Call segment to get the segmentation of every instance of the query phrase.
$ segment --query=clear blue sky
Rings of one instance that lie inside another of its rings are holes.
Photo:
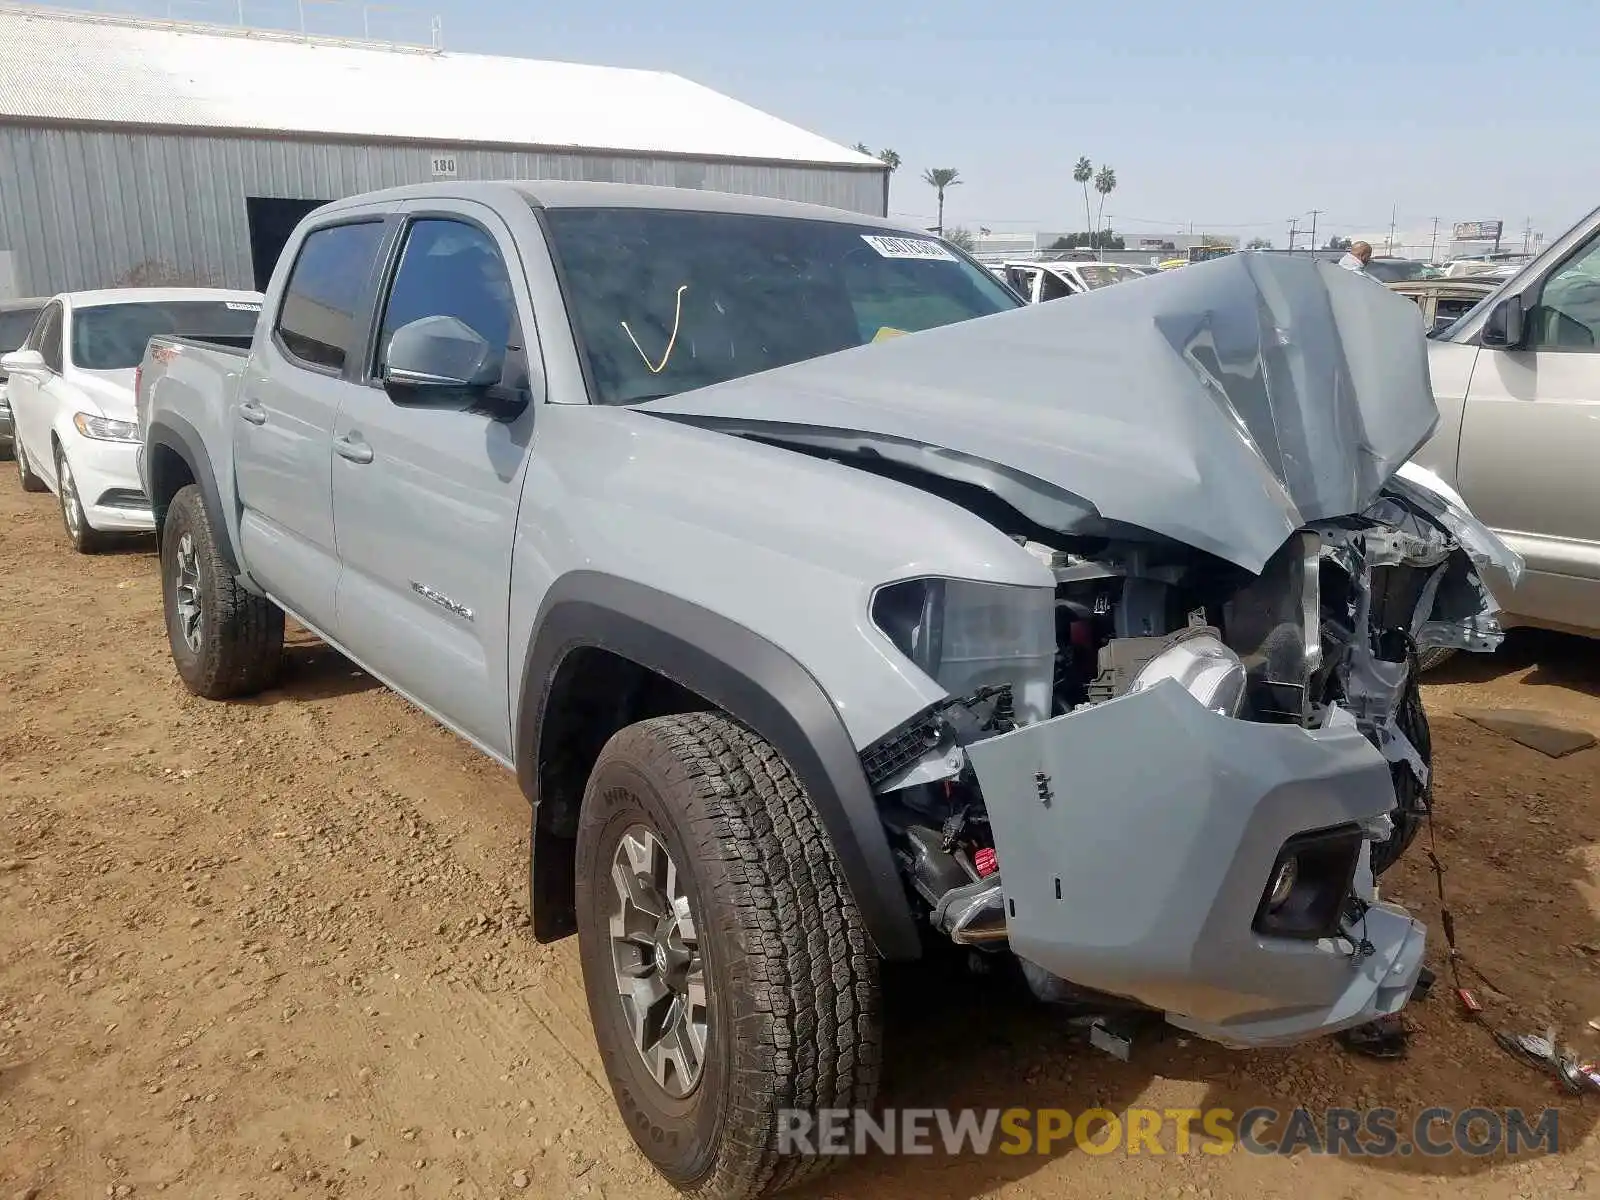
[[[523,3],[518,0],[454,0],[442,8],[447,47],[672,70],[842,142],[894,147],[905,160],[892,188],[892,211],[931,215],[932,191],[918,179],[926,166],[957,166],[966,183],[950,192],[946,221],[969,225],[1082,228],[1084,205],[1070,168],[1080,154],[1114,165],[1120,184],[1106,208],[1128,232],[1181,222],[1285,240],[1288,218],[1321,207],[1319,232],[1386,228],[1394,204],[1402,231],[1445,221],[1502,217],[1517,240],[1528,217],[1551,237],[1600,200],[1600,19],[1585,0],[1546,0],[1305,4],[1240,0],[1204,5],[1138,0],[1093,5],[1023,0],[1002,4],[960,0],[815,0],[779,5],[730,0],[603,0],[597,3]]]
[[[795,5],[723,0],[397,0],[443,16],[446,48],[672,70],[838,141],[896,148],[905,162],[893,185],[891,211],[932,221],[933,196],[919,176],[929,166],[957,167],[965,183],[949,193],[947,224],[1078,230],[1084,223],[1082,196],[1070,173],[1078,155],[1114,165],[1120,183],[1105,211],[1127,233],[1193,226],[1286,242],[1287,220],[1320,208],[1319,235],[1385,230],[1395,205],[1402,234],[1453,221],[1501,218],[1518,245],[1525,220],[1552,237],[1600,200],[1600,19],[1586,0],[1294,3],[1234,0],[1204,5],[1148,0],[1095,4],[961,0],[803,0]],[[172,0],[174,15],[233,20],[236,0]],[[294,20],[294,0],[244,0],[247,21]],[[425,18],[393,17],[392,36],[425,40]],[[160,11],[168,0],[98,0],[105,6]],[[307,0],[308,14],[332,11]]]

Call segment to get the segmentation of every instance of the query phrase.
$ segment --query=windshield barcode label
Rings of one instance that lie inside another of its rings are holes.
[[[226,309],[234,311],[258,312],[262,309],[260,304],[244,302],[225,302]]]
[[[936,240],[876,235],[861,235],[863,240],[882,256],[887,258],[950,261],[957,261],[956,256]]]

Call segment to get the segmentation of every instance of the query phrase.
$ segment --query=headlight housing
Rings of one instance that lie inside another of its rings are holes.
[[[1212,633],[1196,633],[1183,637],[1152,658],[1140,671],[1129,688],[1130,694],[1145,690],[1164,680],[1173,680],[1182,686],[1207,709],[1228,717],[1237,717],[1248,686],[1248,675],[1239,657]]]
[[[872,621],[909,660],[953,696],[967,696],[985,686],[1008,685],[1011,689],[1014,715],[1021,725],[1048,718],[1051,712],[1056,644],[1054,589],[924,577],[879,587],[871,602]]]
[[[80,434],[93,440],[119,442],[139,442],[138,429],[136,422],[121,421],[77,411],[72,418],[74,426]]]

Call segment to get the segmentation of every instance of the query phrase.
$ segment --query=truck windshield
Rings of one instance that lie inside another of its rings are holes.
[[[127,370],[139,366],[151,336],[176,335],[204,339],[212,337],[247,338],[252,334],[261,309],[259,302],[219,301],[135,302],[80,308],[72,313],[71,359],[74,366],[86,370]]]
[[[989,273],[935,238],[899,235],[881,228],[786,217],[671,210],[547,209],[544,214],[571,316],[598,403],[626,404],[686,391],[887,338],[1012,309],[1021,303]]]

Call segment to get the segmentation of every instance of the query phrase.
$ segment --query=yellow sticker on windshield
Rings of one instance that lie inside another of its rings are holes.
[[[887,326],[879,329],[872,339],[874,344],[891,339],[896,337],[905,336],[907,331]]]

